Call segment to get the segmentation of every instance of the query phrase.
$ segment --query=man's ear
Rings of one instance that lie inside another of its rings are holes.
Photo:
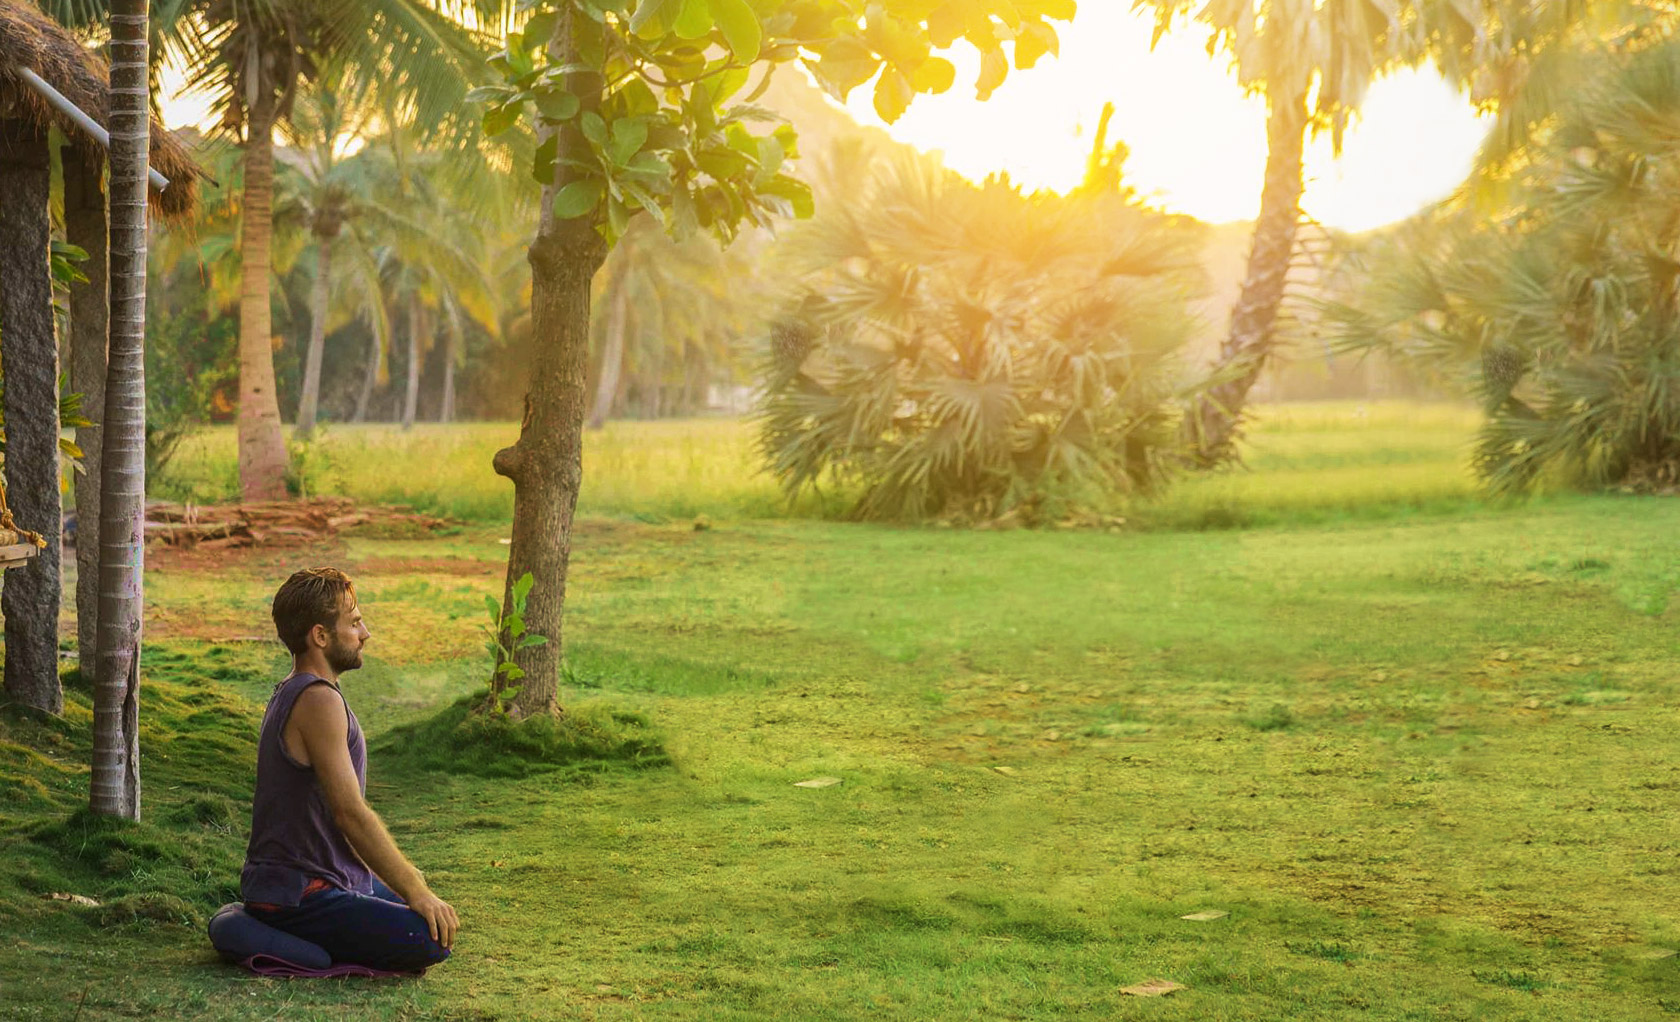
[[[324,649],[331,645],[331,635],[325,626],[318,623],[312,626],[308,636],[312,644]]]

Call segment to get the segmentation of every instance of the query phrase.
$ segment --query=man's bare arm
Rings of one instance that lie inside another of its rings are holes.
[[[422,875],[400,851],[380,818],[363,798],[348,751],[348,723],[342,695],[325,683],[310,686],[298,697],[291,715],[332,816],[350,844],[367,865],[415,910],[429,921],[432,938],[447,948],[459,924],[453,909],[431,892]]]

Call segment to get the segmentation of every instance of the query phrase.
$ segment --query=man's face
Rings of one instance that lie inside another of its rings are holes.
[[[361,649],[371,636],[356,602],[347,596],[329,640],[325,653],[329,666],[338,674],[362,667]]]

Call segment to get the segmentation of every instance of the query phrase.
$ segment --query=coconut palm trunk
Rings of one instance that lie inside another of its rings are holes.
[[[379,373],[379,362],[381,345],[377,333],[370,333],[369,354],[363,384],[359,392],[356,406],[352,418],[355,423],[365,422]]]
[[[444,373],[438,420],[443,423],[452,423],[455,418],[456,392],[455,377],[455,360],[461,345],[461,328],[458,310],[448,317],[445,330]]]
[[[94,749],[90,794],[92,812],[140,819],[138,721],[140,650],[143,603],[143,540],[145,480],[145,404],[144,345],[147,251],[147,157],[149,145],[148,0],[116,0],[112,6],[110,145],[110,336],[103,437],[98,672],[94,693]]]
[[[62,149],[66,240],[89,254],[80,267],[88,282],[71,286],[69,297],[71,387],[82,395],[85,418],[104,420],[110,301],[108,282],[108,231],[103,152],[67,146]],[[75,475],[77,584],[75,593],[79,673],[84,682],[97,676],[97,623],[101,497],[102,433],[98,422],[77,428],[77,443],[82,450],[81,469]]]
[[[515,485],[513,523],[503,607],[511,607],[514,584],[528,571],[534,578],[524,618],[528,633],[545,637],[547,642],[518,650],[513,657],[525,674],[510,710],[517,717],[560,712],[557,697],[562,641],[562,618],[574,514],[582,479],[582,437],[588,401],[587,380],[592,282],[607,255],[607,245],[590,216],[564,220],[554,216],[554,199],[574,174],[560,159],[554,181],[544,185],[538,233],[527,253],[532,270],[532,354],[530,382],[519,440],[495,454],[492,467]],[[549,52],[556,66],[572,64],[576,37],[593,30],[586,23],[574,32],[572,6],[566,6],[555,29]],[[584,111],[599,111],[605,84],[600,75],[575,71],[565,77],[566,90],[579,97]],[[575,120],[559,128],[560,154],[589,151]]]
[[[240,371],[240,403],[238,412],[239,468],[242,497],[246,500],[283,499],[286,494],[284,476],[287,460],[275,390],[270,299],[273,174],[273,132],[277,102],[273,96],[261,92],[247,113],[241,224]]]
[[[23,567],[7,571],[0,597],[0,614],[4,615],[4,687],[11,699],[56,714],[64,707],[58,674],[57,627],[60,602],[60,547],[58,347],[55,336],[49,263],[50,237],[49,205],[50,155],[47,133],[26,119],[0,119],[0,365],[4,372],[3,396],[6,433],[4,473],[8,502],[18,524],[41,535],[48,545]]]
[[[1241,429],[1247,396],[1275,347],[1275,324],[1284,293],[1299,220],[1299,204],[1303,190],[1303,152],[1307,115],[1306,91],[1272,99],[1268,121],[1268,155],[1261,203],[1245,277],[1215,372],[1218,382],[1200,396],[1187,415],[1186,425],[1194,459],[1204,468],[1233,460]]]
[[[411,304],[409,320],[409,353],[402,425],[403,430],[410,430],[416,420],[422,352],[422,335],[426,327],[425,310],[419,298],[415,296]]]
[[[295,434],[300,437],[309,437],[315,427],[318,409],[321,369],[324,351],[324,334],[330,296],[330,282],[332,247],[339,229],[335,221],[329,226],[318,225],[315,232],[318,250],[316,273],[311,290],[311,330],[304,375],[295,426]]]
[[[628,306],[628,287],[621,286],[615,298],[611,317],[607,327],[606,347],[603,352],[597,391],[588,422],[588,429],[595,430],[603,428],[613,408],[621,379],[629,317]]]

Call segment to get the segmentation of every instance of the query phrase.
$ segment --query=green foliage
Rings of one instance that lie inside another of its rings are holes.
[[[293,434],[288,436],[286,442],[288,461],[285,476],[287,491],[293,496],[303,498],[320,495],[339,467],[331,446],[327,441],[327,429],[319,427],[307,436]]]
[[[598,701],[569,706],[564,716],[541,714],[518,720],[502,712],[483,713],[483,693],[467,694],[431,718],[395,729],[374,745],[381,762],[397,762],[421,769],[492,778],[513,778],[552,773],[583,780],[615,768],[638,770],[667,766],[670,762],[661,736],[645,715]]]
[[[1417,363],[1481,398],[1488,417],[1476,445],[1476,472],[1496,493],[1522,492],[1554,476],[1586,487],[1613,484],[1665,489],[1680,485],[1680,311],[1675,298],[1680,272],[1680,149],[1666,125],[1680,110],[1680,46],[1668,42],[1636,53],[1606,56],[1560,107],[1553,125],[1527,152],[1520,177],[1507,183],[1511,203],[1492,217],[1470,207],[1452,208],[1362,252],[1365,284],[1329,309],[1342,345],[1382,350]]]
[[[788,243],[785,258],[799,273],[800,291],[773,332],[765,364],[760,443],[767,467],[792,495],[829,477],[857,484],[860,518],[914,520],[930,516],[985,520],[1012,513],[1030,524],[1109,505],[1121,494],[1147,493],[1164,480],[1175,443],[1177,356],[1191,326],[1186,303],[1201,284],[1196,233],[1187,222],[1140,208],[1117,189],[1025,196],[1003,180],[976,186],[922,161],[902,158],[878,167],[847,202],[832,205]]]
[[[487,650],[492,656],[493,671],[485,696],[486,704],[494,713],[505,716],[509,707],[522,689],[518,682],[525,677],[525,671],[515,663],[515,654],[518,650],[547,644],[548,636],[527,632],[524,620],[528,597],[534,583],[532,572],[526,572],[515,582],[510,594],[511,605],[504,611],[491,596],[484,597],[492,622],[485,630],[488,637]]]
[[[955,82],[955,67],[932,52],[964,39],[981,54],[977,91],[986,98],[1008,75],[1007,44],[1022,68],[1057,48],[1057,36],[1046,19],[1069,20],[1075,9],[1073,0],[749,0],[534,0],[529,18],[490,62],[503,82],[474,90],[468,97],[486,104],[483,127],[488,135],[502,135],[530,116],[542,141],[531,165],[534,179],[553,191],[553,215],[563,219],[587,218],[613,243],[623,235],[632,216],[643,211],[680,236],[703,228],[728,239],[745,223],[768,225],[777,217],[810,215],[809,188],[786,172],[786,162],[796,154],[795,135],[786,124],[755,132],[754,126],[777,119],[754,105],[775,66],[798,62],[838,98],[874,79],[875,108],[887,121],[897,119],[916,93],[943,92]],[[742,98],[757,65],[765,66],[765,76]]]

